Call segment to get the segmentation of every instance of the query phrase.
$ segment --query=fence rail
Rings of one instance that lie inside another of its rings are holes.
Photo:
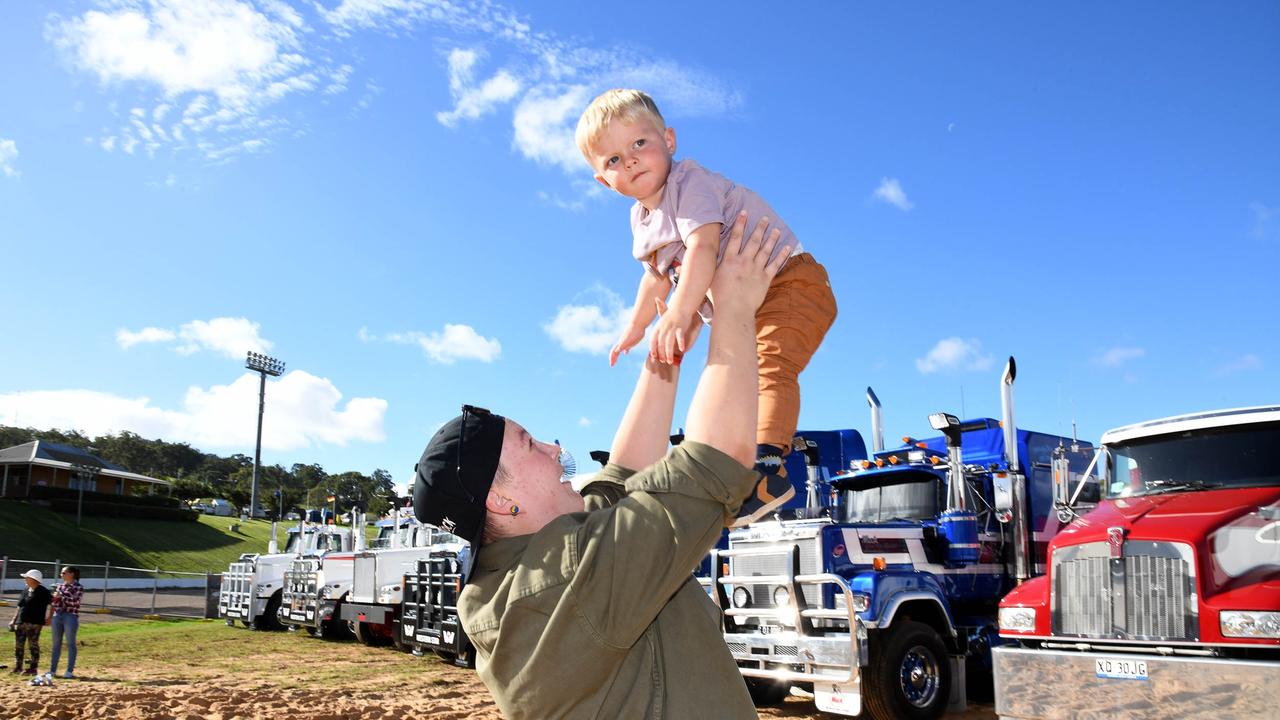
[[[34,568],[44,574],[46,587],[52,588],[60,579],[61,568],[72,565],[81,571],[80,583],[86,588],[80,613],[107,612],[150,617],[212,618],[217,616],[217,598],[221,577],[221,573],[199,573],[112,565],[108,563],[98,564],[64,563],[60,558],[52,561],[19,559],[2,556],[0,560],[0,603],[13,603],[26,585],[21,574]]]

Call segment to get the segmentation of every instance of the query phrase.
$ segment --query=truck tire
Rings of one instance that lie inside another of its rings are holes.
[[[863,675],[864,700],[869,713],[877,720],[930,720],[943,715],[949,699],[951,679],[950,666],[945,644],[934,629],[922,623],[904,620],[872,636],[869,648],[869,663]]]
[[[752,702],[758,707],[776,706],[784,702],[790,691],[789,683],[762,678],[744,677]]]
[[[269,599],[263,614],[249,622],[248,628],[255,630],[264,630],[266,631],[282,629],[282,625],[279,620],[278,613],[282,600],[282,593],[278,591],[269,598]]]
[[[352,623],[355,639],[359,642],[370,647],[376,647],[385,646],[391,644],[391,638],[385,634],[377,632],[373,624],[366,622],[358,621]]]

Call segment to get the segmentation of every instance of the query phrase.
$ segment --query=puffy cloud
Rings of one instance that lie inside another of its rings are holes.
[[[280,117],[264,113],[265,109],[291,94],[311,92],[321,85],[320,75],[336,74],[345,82],[341,67],[335,72],[306,56],[307,27],[295,10],[280,0],[137,0],[109,2],[70,18],[52,17],[45,34],[76,69],[96,76],[105,87],[128,85],[141,91],[150,108],[134,108],[116,133],[107,133],[98,143],[110,152],[118,135],[120,147],[130,155],[140,143],[149,155],[164,147],[196,150],[212,160],[249,150],[245,140],[264,140],[266,135],[288,124]],[[177,105],[186,106],[180,118],[167,119]]]
[[[894,206],[904,211],[908,211],[915,206],[908,200],[905,192],[896,178],[882,178],[881,183],[873,193],[873,198]]]
[[[254,447],[259,376],[247,372],[228,385],[188,388],[180,409],[165,409],[154,405],[148,397],[131,398],[85,389],[21,392],[0,395],[0,418],[4,423],[45,428],[78,429],[91,436],[128,430],[143,436],[186,442],[203,449]],[[342,404],[342,394],[329,379],[294,370],[275,380],[269,380],[266,393],[267,403],[263,423],[263,447],[283,451],[326,445],[344,446],[350,442],[382,442],[385,438],[383,424],[388,402],[377,397],[353,398]]]
[[[939,372],[980,371],[989,369],[993,363],[993,357],[982,352],[981,342],[975,338],[965,339],[958,337],[948,337],[937,342],[923,358],[916,359],[915,363],[918,371],[925,375]]]
[[[16,165],[16,160],[19,154],[15,140],[0,138],[0,170],[6,177],[15,178],[20,177],[21,174]]]
[[[525,96],[516,107],[513,119],[514,131],[513,146],[526,158],[542,164],[558,165],[567,172],[581,171],[587,167],[574,141],[574,131],[578,117],[591,98],[586,86],[575,86],[563,91],[555,92],[537,88]]]
[[[1097,352],[1092,361],[1095,365],[1108,368],[1117,368],[1133,360],[1141,358],[1147,354],[1144,348],[1133,346],[1117,346]]]
[[[458,360],[476,360],[487,363],[492,362],[500,356],[502,344],[495,338],[484,338],[472,326],[461,324],[446,324],[441,332],[424,333],[416,331],[404,333],[392,333],[385,336],[388,341],[404,344],[417,344],[431,361],[443,364],[452,364]]]
[[[273,348],[273,343],[261,337],[259,324],[246,318],[219,317],[208,320],[195,320],[181,325],[177,331],[156,327],[147,327],[140,331],[134,332],[122,328],[115,333],[118,344],[125,350],[139,343],[147,343],[180,341],[173,349],[182,354],[192,354],[201,350],[209,350],[233,358],[242,358],[248,351],[264,353]]]
[[[168,342],[174,340],[176,336],[173,331],[156,327],[148,327],[136,332],[133,332],[123,328],[118,330],[116,334],[117,341],[121,348],[126,349],[141,343]]]
[[[475,85],[473,70],[480,54],[474,50],[454,49],[448,57],[450,91],[455,103],[453,111],[437,113],[437,121],[448,127],[455,127],[461,119],[475,119],[494,110],[497,106],[512,99],[520,89],[520,82],[504,69],[479,85]]]
[[[595,285],[583,295],[594,297],[596,302],[573,303],[559,307],[555,316],[543,326],[544,331],[564,349],[571,352],[582,352],[590,354],[607,354],[630,320],[630,309],[624,305],[620,296],[601,285]]]

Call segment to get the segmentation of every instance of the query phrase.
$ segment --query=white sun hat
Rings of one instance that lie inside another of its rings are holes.
[[[31,569],[21,575],[24,578],[30,578],[38,582],[42,583],[44,579],[42,572],[36,569]]]

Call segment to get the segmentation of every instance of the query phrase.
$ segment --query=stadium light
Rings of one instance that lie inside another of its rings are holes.
[[[284,373],[285,363],[281,360],[251,351],[246,356],[245,367],[260,374],[259,410],[258,414],[257,435],[254,460],[249,515],[251,519],[257,517],[262,426],[265,403],[265,377],[270,375],[276,378]]]

